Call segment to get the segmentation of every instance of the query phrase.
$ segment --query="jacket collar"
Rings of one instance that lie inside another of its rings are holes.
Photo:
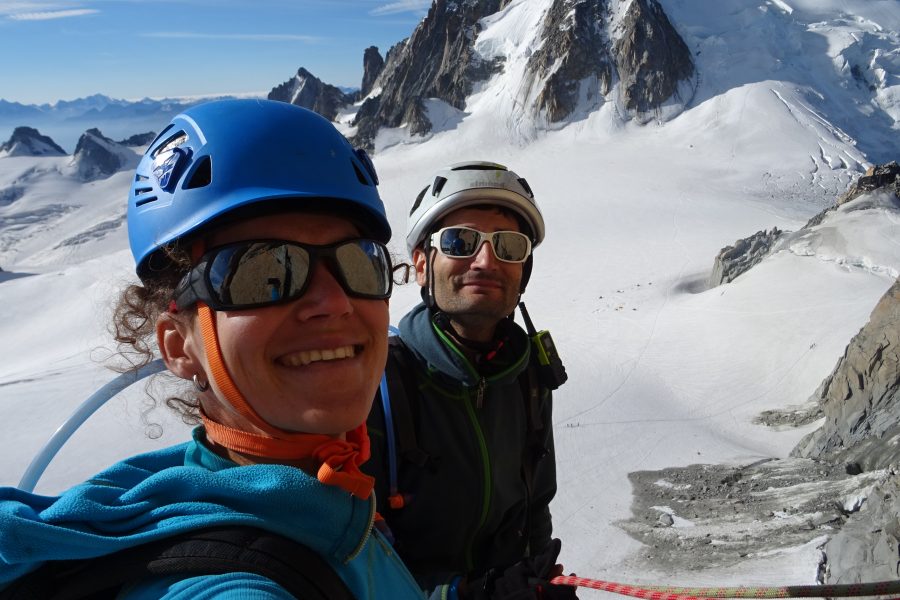
[[[530,350],[527,336],[523,329],[512,321],[505,319],[498,325],[497,336],[507,340],[501,350],[503,355],[499,358],[507,367],[491,371],[490,375],[483,375],[454,340],[444,330],[437,314],[423,304],[419,304],[403,317],[399,324],[400,333],[404,342],[427,366],[430,371],[439,373],[446,378],[470,387],[477,385],[483,377],[490,384],[512,382],[527,366]]]

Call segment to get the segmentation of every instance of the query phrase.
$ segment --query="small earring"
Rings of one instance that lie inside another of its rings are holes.
[[[208,382],[203,382],[201,383],[197,374],[194,374],[192,379],[195,387],[199,392],[204,392],[208,390],[210,386]]]

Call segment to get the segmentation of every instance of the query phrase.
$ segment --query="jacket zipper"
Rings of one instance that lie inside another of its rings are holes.
[[[376,509],[375,492],[373,491],[370,496],[368,524],[364,534],[356,548],[344,559],[344,564],[348,564],[358,556],[362,551],[372,532],[374,525]]]
[[[490,502],[490,490],[492,475],[486,442],[476,413],[472,406],[471,399],[467,399],[464,404],[477,440],[482,464],[482,484],[483,488],[481,514],[477,525],[470,536],[466,551],[466,561],[469,571],[474,568],[472,552],[474,542],[478,534],[482,529],[487,519]]]
[[[478,409],[482,409],[483,405],[484,394],[486,386],[486,378],[482,376],[479,381],[477,386],[476,397],[476,405]]]

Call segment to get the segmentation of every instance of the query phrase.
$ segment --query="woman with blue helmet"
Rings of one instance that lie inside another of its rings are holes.
[[[128,201],[129,239],[141,284],[126,288],[117,308],[115,328],[119,346],[149,362],[153,354],[152,337],[170,373],[193,383],[191,395],[167,401],[201,423],[188,443],[124,460],[58,497],[35,496],[12,488],[0,490],[0,588],[15,589],[27,573],[65,561],[117,555],[188,532],[241,525],[277,534],[310,550],[323,561],[322,582],[336,574],[346,591],[358,598],[419,598],[423,594],[374,526],[373,480],[358,469],[369,453],[365,421],[386,360],[391,265],[386,245],[390,232],[372,164],[319,115],[285,103],[251,100],[230,100],[201,104],[178,115],[150,146],[137,168]],[[235,567],[195,573],[156,571],[125,583],[118,598],[292,598],[285,585],[238,562]]]

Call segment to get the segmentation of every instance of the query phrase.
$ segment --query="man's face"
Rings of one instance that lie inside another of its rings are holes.
[[[484,323],[492,328],[501,319],[513,312],[518,299],[524,264],[499,261],[488,243],[484,242],[473,256],[465,258],[448,257],[433,249],[427,258],[421,247],[415,250],[413,256],[417,280],[420,286],[426,285],[426,270],[430,265],[434,286],[434,296],[438,307],[453,319]],[[505,212],[491,208],[473,207],[459,209],[447,215],[437,228],[456,226],[464,226],[487,233],[499,231],[522,231],[517,220]]]

